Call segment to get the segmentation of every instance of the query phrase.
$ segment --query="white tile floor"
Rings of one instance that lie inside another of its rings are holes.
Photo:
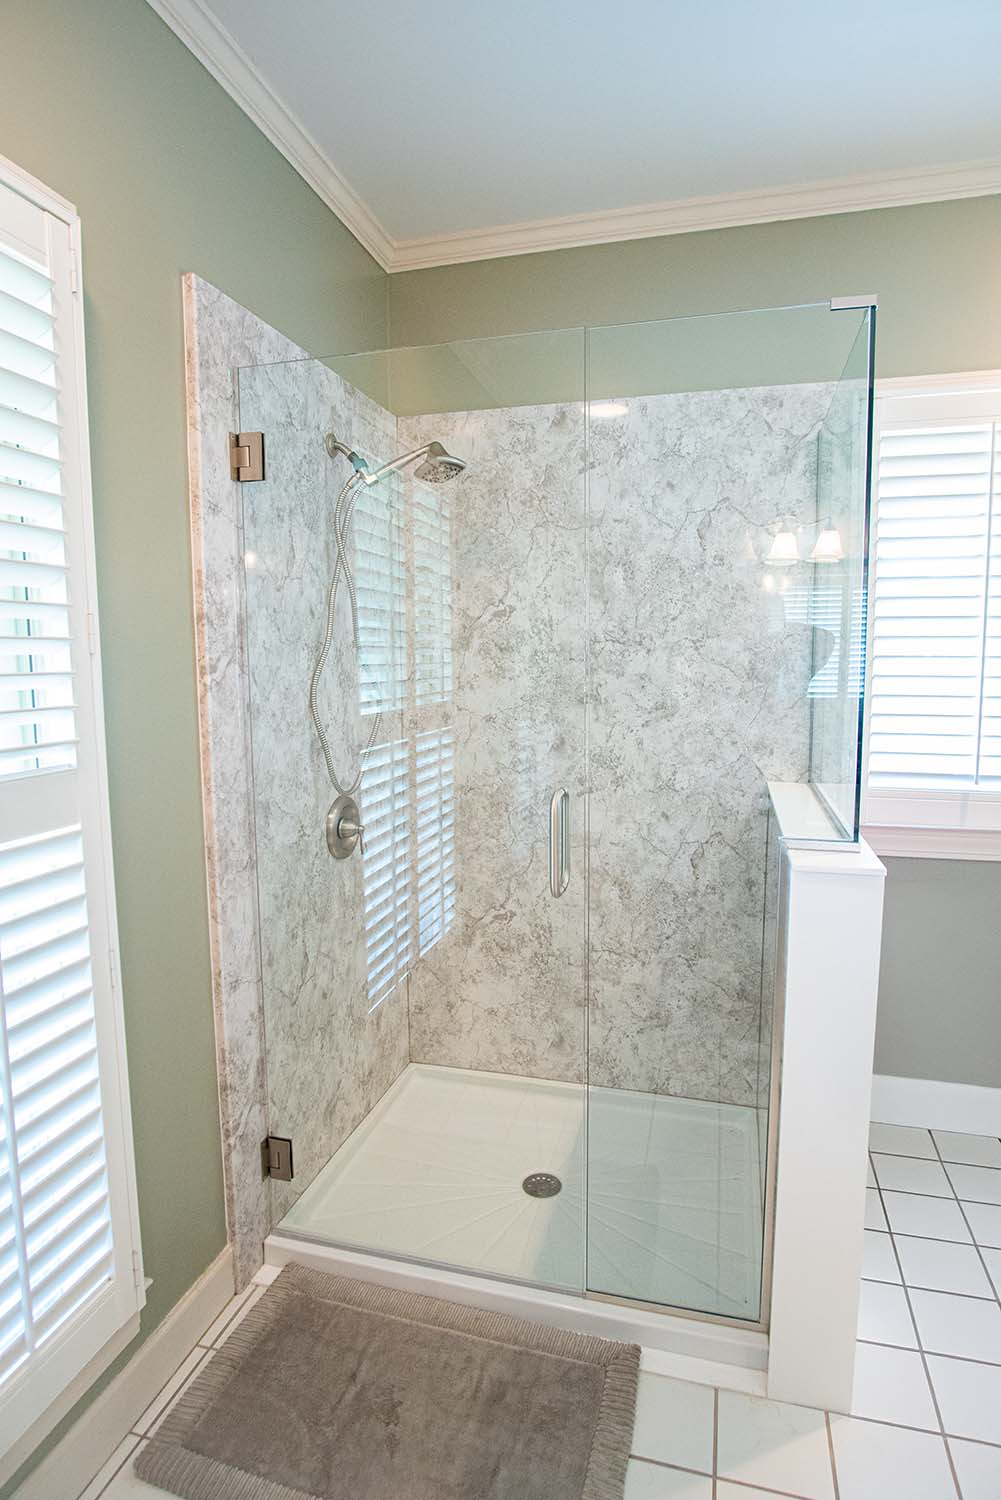
[[[337,1244],[386,1251],[574,1291],[584,1289],[728,1316],[756,1318],[759,1306],[763,1200],[757,1111],[751,1108],[424,1065],[411,1065],[311,1183],[283,1221],[282,1229],[303,1232]],[[521,1183],[532,1172],[554,1173],[564,1185],[554,1198],[530,1198]],[[588,1175],[586,1225],[584,1173]]]
[[[642,1374],[625,1500],[765,1500],[776,1495],[814,1500],[1000,1500],[1001,1485],[1001,1238],[986,1246],[978,1237],[973,1210],[978,1204],[954,1193],[950,1201],[920,1192],[905,1231],[888,1229],[885,1217],[868,1235],[853,1409],[850,1415],[832,1414],[650,1373]],[[162,1492],[135,1480],[131,1463],[174,1397],[207,1361],[262,1291],[258,1286],[234,1301],[203,1337],[104,1468],[84,1487],[79,1500],[162,1500]],[[875,1179],[902,1179],[886,1159],[937,1163],[954,1190],[996,1193],[1001,1183],[955,1173],[955,1166],[974,1166],[1001,1174],[1001,1140],[881,1127],[873,1126]],[[965,1232],[938,1239],[915,1233],[913,1225],[943,1226],[935,1210],[921,1220],[921,1204],[952,1207]],[[872,1190],[878,1203],[885,1191],[879,1184]],[[907,1189],[887,1190],[904,1199]]]

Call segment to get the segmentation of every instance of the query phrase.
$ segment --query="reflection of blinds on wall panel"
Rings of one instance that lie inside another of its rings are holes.
[[[356,504],[353,523],[358,603],[360,652],[359,669],[362,713],[389,712],[402,708],[406,677],[406,622],[404,568],[404,537],[395,496],[396,481],[388,480],[375,487],[362,486]]]
[[[0,775],[75,765],[76,761],[62,493],[53,283],[47,274],[0,249]]]
[[[415,695],[417,706],[447,701],[452,695],[453,678],[452,673],[450,515],[447,496],[440,490],[415,484],[412,494],[414,608]]]
[[[411,859],[409,837],[409,745],[401,740],[374,746],[364,753],[359,803],[365,830],[363,856],[364,918],[368,999],[372,1007],[386,997],[408,970],[411,954],[410,925]]]
[[[452,925],[455,909],[455,846],[454,745],[451,730],[425,732],[416,737],[415,762],[416,878],[418,918],[417,953],[423,956]]]
[[[974,784],[977,774],[977,750],[984,635],[992,425],[976,423],[885,431],[880,442],[871,615],[872,655],[869,753],[869,780],[871,785]]]

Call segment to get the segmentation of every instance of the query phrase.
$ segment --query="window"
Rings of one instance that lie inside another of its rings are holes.
[[[7,1450],[136,1316],[143,1300],[120,1006],[115,990],[117,957],[97,640],[76,216],[69,206],[0,161],[0,1425]]]
[[[1001,378],[969,377],[956,388],[878,391],[870,578],[870,642],[865,820],[867,834],[881,852],[1001,858]]]
[[[371,489],[355,511],[355,537],[362,658],[359,685],[363,713],[384,712],[384,735],[363,754],[359,802],[366,831],[363,853],[364,909],[368,998],[373,1009],[405,979],[415,961],[429,951],[451,926],[455,910],[454,847],[454,748],[450,717],[452,670],[451,528],[448,495],[415,479],[395,479]],[[403,737],[389,738],[388,730],[399,731],[402,710]]]

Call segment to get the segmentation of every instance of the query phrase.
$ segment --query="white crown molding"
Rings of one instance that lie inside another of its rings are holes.
[[[394,239],[309,133],[267,83],[251,60],[202,0],[146,0],[373,257],[387,272],[398,272],[550,250],[1001,193],[1001,158],[935,167],[863,175],[767,189],[672,200],[610,211],[550,218],[420,238]]]
[[[367,250],[385,271],[391,269],[395,248],[393,240],[313,138],[261,76],[254,64],[226,29],[215,18],[201,0],[147,0],[150,6],[181,40],[253,122]]]
[[[1001,193],[1001,157],[977,162],[835,179],[776,188],[675,200],[626,209],[533,221],[429,238],[396,241],[390,270],[399,271],[550,250],[778,221]]]

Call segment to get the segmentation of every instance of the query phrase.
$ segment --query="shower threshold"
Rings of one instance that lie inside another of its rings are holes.
[[[268,1240],[268,1260],[275,1265],[290,1259],[453,1298],[465,1288],[467,1300],[537,1318],[542,1307],[556,1323],[622,1337],[726,1362],[763,1368],[767,1341],[761,1332],[716,1325],[719,1319],[755,1322],[761,1269],[761,1179],[758,1111],[749,1108],[412,1063],[313,1180]]]

